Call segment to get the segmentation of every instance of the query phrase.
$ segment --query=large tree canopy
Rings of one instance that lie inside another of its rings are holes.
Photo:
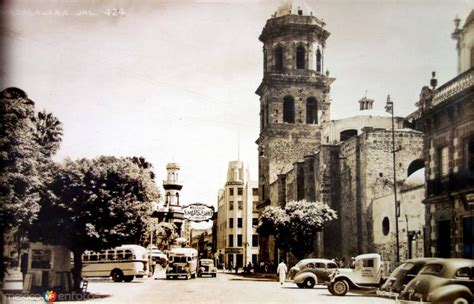
[[[3,235],[12,228],[18,228],[18,233],[22,232],[34,219],[39,208],[40,193],[50,173],[51,156],[58,150],[62,134],[61,122],[52,115],[44,112],[37,117],[35,113],[34,102],[30,100],[25,92],[17,88],[7,88],[0,93],[0,232],[2,236],[0,240],[0,248],[3,248]],[[4,268],[3,249],[0,255],[0,282],[3,282]],[[49,123],[41,124],[43,116],[48,118]],[[47,135],[54,133],[54,137]]]
[[[30,232],[30,239],[47,243],[67,246],[74,253],[75,267],[75,287],[79,289],[81,264],[81,255],[85,249],[98,250],[114,247],[126,243],[136,243],[147,228],[149,213],[148,203],[158,198],[159,193],[150,173],[151,168],[140,166],[130,158],[122,158],[102,156],[94,159],[67,160],[53,171],[53,176],[41,198],[41,207],[34,228]]]
[[[286,204],[285,208],[270,206],[265,208],[260,218],[259,226],[257,230],[260,235],[265,236],[274,235],[278,248],[291,252],[298,260],[302,259],[314,250],[316,233],[321,230],[325,223],[337,218],[336,212],[326,204],[319,202],[308,202],[304,200],[300,201],[293,201]]]

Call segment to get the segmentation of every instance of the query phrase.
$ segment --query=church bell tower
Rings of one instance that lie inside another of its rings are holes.
[[[266,23],[259,38],[263,45],[263,79],[255,94],[260,95],[260,133],[257,142],[259,150],[259,193],[261,206],[274,205],[278,203],[270,199],[270,187],[277,179],[278,175],[288,172],[296,161],[302,160],[305,155],[311,154],[318,150],[321,143],[321,131],[322,125],[329,120],[330,100],[329,93],[331,84],[335,79],[329,77],[329,72],[325,68],[324,61],[326,41],[330,34],[325,28],[325,23],[315,15],[313,10],[303,1],[294,0],[281,5],[278,9]]]

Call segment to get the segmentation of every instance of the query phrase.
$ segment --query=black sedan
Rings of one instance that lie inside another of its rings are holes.
[[[474,281],[474,261],[467,259],[436,259],[429,262],[423,267],[419,273],[405,288],[399,298],[401,304],[416,303],[427,303],[466,304],[473,303]]]
[[[377,295],[385,296],[390,297],[398,297],[400,293],[403,289],[418,273],[427,262],[434,260],[434,258],[417,258],[411,259],[403,263],[394,270],[387,279],[377,292]]]

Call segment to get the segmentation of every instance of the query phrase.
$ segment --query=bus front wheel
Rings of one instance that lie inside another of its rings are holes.
[[[122,271],[118,269],[114,269],[111,273],[111,276],[114,282],[119,282],[123,281],[124,277],[123,273]]]

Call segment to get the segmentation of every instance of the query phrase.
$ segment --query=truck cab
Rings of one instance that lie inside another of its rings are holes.
[[[345,295],[348,291],[360,291],[362,292],[373,291],[380,286],[388,275],[388,263],[382,262],[380,254],[371,253],[369,254],[364,254],[360,255],[355,258],[355,265],[354,269],[350,268],[342,268],[337,270],[332,274],[328,289],[333,295],[341,296]]]

